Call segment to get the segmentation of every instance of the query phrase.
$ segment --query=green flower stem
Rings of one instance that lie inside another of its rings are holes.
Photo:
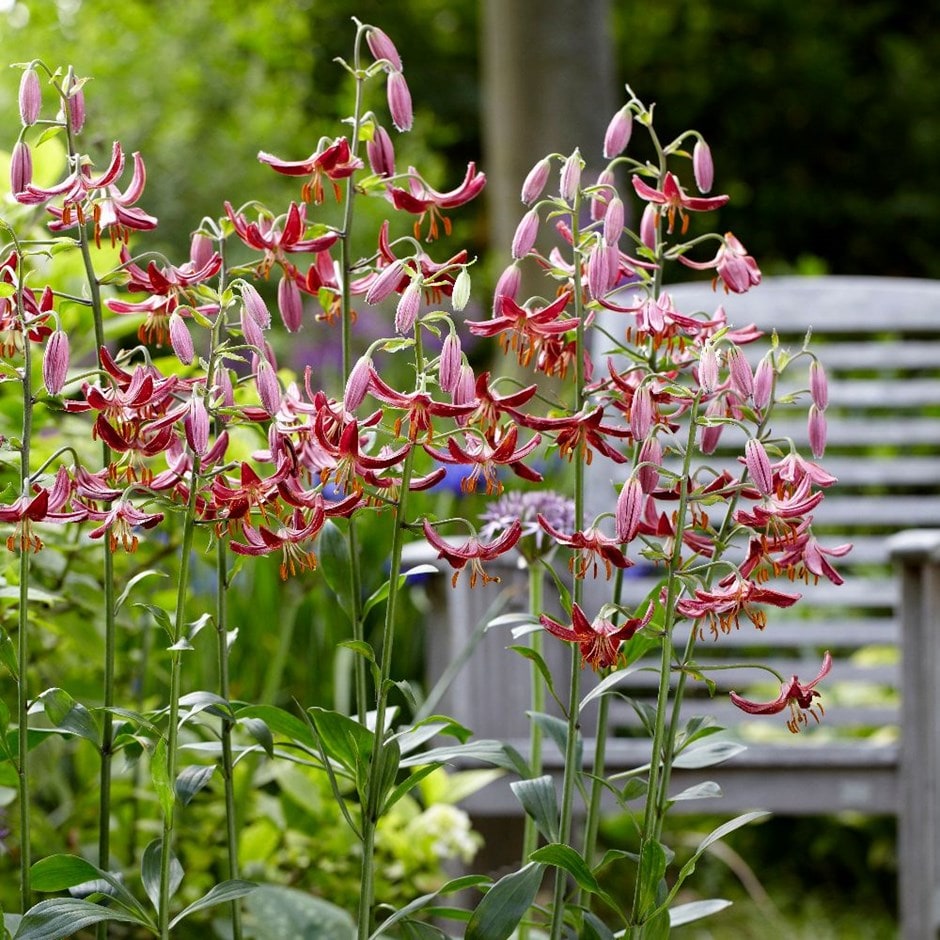
[[[184,637],[186,620],[186,603],[188,596],[190,566],[189,561],[192,550],[195,526],[196,498],[200,468],[199,456],[193,453],[188,502],[184,519],[181,544],[176,607],[173,628],[172,647],[177,647]],[[169,708],[167,735],[167,775],[170,787],[174,789],[176,780],[181,682],[182,649],[171,649]],[[170,883],[175,815],[175,789],[168,810],[164,815],[161,851],[160,884],[158,915],[161,940],[169,940],[169,919]]]
[[[569,845],[572,823],[574,790],[581,768],[576,766],[577,740],[579,733],[579,710],[581,663],[580,647],[574,643],[571,652],[568,703],[568,716],[559,834],[559,842]],[[573,255],[573,269],[574,315],[577,322],[576,332],[574,414],[580,413],[584,404],[584,372],[583,353],[585,340],[584,317],[581,277],[580,227],[579,222],[581,195],[579,190],[573,201],[571,220]],[[563,930],[565,906],[564,899],[567,880],[566,872],[560,866],[555,873],[550,940],[561,940]],[[585,463],[583,455],[577,455],[574,461],[574,531],[580,531],[584,528],[585,506]],[[583,597],[583,582],[575,576],[573,587],[573,602],[580,605]],[[571,904],[577,904],[579,893],[576,888]]]
[[[351,235],[353,224],[355,200],[355,186],[351,177],[347,184],[340,244],[341,284],[341,312],[342,375],[344,382],[349,376],[352,366],[352,312],[350,288],[351,266]],[[350,580],[353,640],[359,642],[365,642],[364,620],[362,612],[362,596],[357,527],[355,518],[350,516],[348,528],[350,556]],[[357,31],[354,49],[355,98],[350,146],[352,160],[358,156],[364,80],[360,67],[360,50],[363,31],[360,26]],[[367,669],[365,660],[358,655],[353,658],[354,687],[358,722],[365,724],[368,699]]]
[[[376,706],[373,750],[370,765],[366,796],[361,827],[363,852],[361,882],[361,895],[358,913],[357,940],[368,940],[370,933],[371,914],[374,898],[374,881],[373,858],[376,826],[381,814],[383,794],[379,790],[383,765],[388,692],[390,681],[396,612],[400,589],[399,584],[406,527],[406,508],[413,467],[414,449],[412,445],[403,462],[399,498],[394,514],[388,594],[382,638],[382,647],[376,695]],[[415,331],[415,354],[416,374],[420,377],[423,373],[423,353],[419,326]]]

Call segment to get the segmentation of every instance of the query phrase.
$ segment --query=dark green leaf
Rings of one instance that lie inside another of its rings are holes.
[[[351,573],[352,565],[347,537],[332,520],[328,520],[321,530],[317,543],[317,553],[321,570],[328,585],[336,597],[340,607],[351,620],[354,615],[354,608]]]
[[[473,913],[467,925],[465,940],[507,940],[524,917],[534,901],[541,884],[544,870],[542,865],[531,861],[521,869],[503,877],[486,893]]]
[[[357,776],[363,768],[367,766],[372,754],[374,737],[373,733],[353,719],[338,712],[317,707],[313,707],[307,710],[326,755]]]
[[[272,733],[266,722],[259,718],[242,718],[239,723],[244,729],[262,748],[270,759],[274,757],[274,742]]]
[[[247,913],[251,915],[251,929],[254,940],[284,940],[288,938],[303,938],[307,940],[351,940],[355,935],[355,924],[347,912],[324,900],[311,895],[307,892],[285,887],[264,885],[259,887],[247,897],[245,904]]]
[[[53,688],[43,692],[40,696],[46,715],[58,731],[79,736],[99,746],[100,734],[97,724],[87,708],[74,700],[68,693],[61,689]]]
[[[240,723],[244,718],[259,718],[264,721],[274,734],[281,735],[292,743],[299,744],[309,749],[316,749],[316,742],[309,727],[303,720],[280,708],[268,705],[250,705],[236,708],[236,714]]]
[[[134,606],[149,612],[157,624],[163,628],[169,638],[172,640],[174,635],[174,628],[168,613],[163,609],[154,605],[142,604],[135,604]]]
[[[549,774],[537,778],[510,782],[510,787],[528,815],[533,819],[540,834],[549,842],[557,842],[559,837],[559,824],[560,818],[556,792],[553,779]]]
[[[115,602],[114,613],[117,614],[127,600],[134,587],[146,578],[154,576],[167,578],[167,573],[156,570],[148,569],[140,572],[128,580],[127,584],[122,592]]]
[[[82,899],[70,898],[56,898],[43,901],[32,907],[22,918],[13,940],[59,940],[73,935],[85,927],[107,921],[135,924],[149,928],[147,921],[117,908],[106,908]]]
[[[151,761],[151,775],[155,791],[164,816],[167,817],[172,813],[174,797],[172,781],[170,781],[169,774],[166,739],[162,736],[157,743]]]
[[[189,905],[174,918],[169,925],[171,929],[185,918],[196,912],[222,903],[234,901],[251,893],[258,887],[255,883],[237,879],[233,879],[216,884],[201,898]]]
[[[141,861],[141,873],[142,881],[145,891],[155,910],[159,911],[162,854],[162,839],[158,838],[150,842],[145,849]],[[170,861],[169,889],[168,893],[170,898],[174,896],[183,880],[184,874],[182,867],[176,856],[171,854]]]
[[[373,592],[364,604],[362,614],[363,618],[378,604],[385,600],[389,595],[391,583],[390,579]],[[422,564],[411,568],[399,575],[398,582],[399,589],[403,587],[409,577],[426,574],[437,574],[437,568],[429,564]]]
[[[63,891],[80,884],[100,878],[100,872],[98,868],[83,858],[65,854],[59,854],[42,858],[30,867],[30,882],[34,890],[44,892],[54,892]]]
[[[178,774],[175,786],[175,796],[182,806],[188,805],[197,793],[206,786],[216,770],[216,765],[201,765],[195,764],[185,768]]]
[[[647,921],[642,925],[640,933],[641,940],[668,940],[670,933],[670,921],[668,911],[663,910],[657,912]]]
[[[645,840],[641,847],[640,858],[638,897],[638,913],[641,920],[647,918],[656,907],[667,865],[667,856],[664,848],[657,840]]]

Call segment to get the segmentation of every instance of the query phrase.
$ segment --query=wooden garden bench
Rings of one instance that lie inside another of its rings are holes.
[[[730,705],[729,689],[759,700],[773,698],[780,687],[753,669],[713,673],[720,686],[714,698],[690,684],[683,716],[712,715],[726,728],[727,761],[704,770],[680,769],[674,774],[675,793],[706,778],[719,783],[723,798],[676,803],[676,810],[730,813],[759,808],[783,814],[834,813],[845,810],[898,815],[902,922],[905,938],[933,936],[940,918],[940,816],[940,531],[940,496],[940,281],[829,276],[770,278],[746,295],[716,295],[708,282],[670,288],[678,309],[712,312],[720,302],[736,327],[753,322],[769,333],[776,329],[783,349],[800,350],[807,332],[829,375],[828,448],[821,464],[840,480],[815,513],[815,528],[824,547],[853,542],[853,552],[834,561],[846,583],[798,586],[805,598],[791,610],[770,609],[764,632],[747,625],[714,643],[707,639],[696,648],[699,662],[755,659],[772,664],[782,675],[810,679],[818,672],[823,652],[830,649],[835,664],[823,687],[824,721],[797,736],[786,733],[783,716],[747,717]],[[430,586],[442,615],[433,617],[428,636],[429,675],[436,677],[473,637],[480,642],[439,706],[485,738],[509,739],[525,754],[528,663],[504,649],[512,642],[505,631],[478,629],[495,614],[525,606],[524,579],[507,559],[502,584],[471,589],[463,578],[452,592],[448,577]],[[649,760],[649,743],[639,736],[634,709],[616,699],[610,715],[617,734],[608,744],[607,772],[631,769]],[[516,815],[522,812],[506,781],[488,786],[466,804],[470,812],[486,816]],[[596,459],[590,468],[589,514],[612,509],[617,466]],[[772,435],[793,438],[806,456],[806,394],[792,409],[778,409]],[[638,699],[655,695],[653,674],[635,673],[626,693]],[[654,582],[643,575],[627,579],[628,603],[640,602]],[[605,600],[606,582],[588,583],[585,605],[590,617]],[[782,391],[806,389],[808,361],[784,380]],[[716,462],[733,461],[734,435],[725,430]],[[568,649],[554,643],[560,677],[567,675]],[[769,347],[763,340],[745,348],[754,365]],[[561,755],[548,749],[547,770],[558,775]],[[592,741],[585,740],[585,760],[591,761]],[[589,718],[581,729],[591,735]]]

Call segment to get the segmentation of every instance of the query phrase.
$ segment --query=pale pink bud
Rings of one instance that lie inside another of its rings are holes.
[[[752,396],[754,388],[753,372],[741,348],[733,345],[727,353],[729,372],[732,385],[743,399],[748,399]]]
[[[372,54],[377,61],[384,60],[394,69],[398,71],[402,71],[402,61],[395,45],[384,31],[376,27],[370,27],[366,33],[366,41]]]
[[[719,370],[717,352],[712,343],[706,342],[702,350],[698,367],[699,383],[703,391],[707,393],[714,392],[719,382]]]
[[[476,400],[476,377],[471,366],[465,362],[460,367],[458,378],[454,388],[451,393],[452,403],[459,404],[465,404]]]
[[[751,480],[762,495],[767,496],[771,494],[773,485],[773,477],[769,458],[764,447],[758,439],[749,439],[745,446],[745,463]]]
[[[627,481],[621,490],[617,501],[615,514],[617,539],[624,543],[632,541],[638,533],[646,500],[646,496],[637,476],[633,475]]]
[[[365,295],[365,302],[371,305],[375,305],[383,301],[395,291],[404,273],[404,265],[401,260],[397,260],[379,271]]]
[[[713,184],[714,170],[711,152],[709,147],[703,139],[698,139],[693,149],[693,172],[697,187],[702,194],[710,191]]]
[[[411,94],[403,74],[399,71],[394,70],[389,73],[387,81],[387,93],[388,105],[394,126],[401,132],[410,130],[413,123],[413,114]]]
[[[83,127],[85,120],[85,99],[83,90],[80,88],[67,97],[65,106],[69,125],[73,133],[79,133]]]
[[[662,447],[658,437],[650,436],[644,442],[639,453],[637,475],[643,492],[648,494],[654,491],[659,482],[659,473],[657,468],[662,466],[663,458]]]
[[[511,253],[513,259],[519,260],[527,255],[533,249],[538,232],[539,218],[537,209],[530,209],[522,218],[517,226],[512,242]]]
[[[271,316],[267,306],[257,290],[253,285],[245,283],[241,289],[241,294],[244,308],[252,320],[263,330],[270,328],[271,322]]]
[[[203,397],[196,395],[190,401],[190,405],[184,420],[184,430],[188,444],[194,453],[201,457],[205,455],[208,449],[209,431],[209,418]]]
[[[544,189],[550,173],[550,160],[546,157],[537,162],[530,171],[523,184],[521,195],[521,201],[525,204],[530,204],[540,196]]]
[[[420,280],[416,279],[411,281],[401,295],[396,308],[395,325],[398,332],[402,334],[410,332],[414,326],[420,308],[421,298],[421,289]]]
[[[605,247],[602,243],[595,245],[588,258],[587,271],[587,285],[592,297],[596,299],[603,296],[607,292],[609,275],[608,266],[608,255]]]
[[[612,118],[606,131],[603,148],[603,155],[605,159],[612,159],[621,153],[627,146],[631,137],[633,118],[632,112],[628,106],[623,106]]]
[[[218,396],[220,404],[224,407],[230,408],[234,406],[234,392],[230,374],[227,368],[221,367],[215,377],[215,391]]]
[[[521,272],[519,266],[514,262],[503,271],[498,280],[494,290],[494,309],[499,309],[500,297],[508,297],[515,301],[521,287]]]
[[[640,230],[640,239],[643,245],[652,251],[656,250],[657,232],[658,212],[654,204],[650,202],[645,207],[641,217]]]
[[[468,269],[464,267],[459,272],[454,281],[451,297],[451,304],[454,311],[462,311],[466,306],[470,299],[471,287],[471,280]]]
[[[240,315],[240,319],[241,331],[247,344],[255,348],[261,349],[264,345],[264,338],[262,330],[255,318],[249,311],[247,304],[243,304]]]
[[[25,126],[31,126],[37,122],[41,108],[41,90],[39,77],[34,69],[30,68],[23,72],[19,88],[19,108],[22,121]]]
[[[11,187],[13,194],[22,193],[32,181],[32,160],[30,147],[21,139],[14,146],[11,161]]]
[[[460,377],[460,371],[463,359],[460,340],[456,333],[449,333],[443,342],[439,364],[438,377],[441,388],[452,394]]]
[[[827,422],[823,411],[814,404],[809,408],[808,427],[808,433],[810,445],[813,455],[817,459],[822,458],[825,452],[827,440]]]
[[[344,396],[344,406],[347,411],[353,412],[360,406],[368,391],[371,378],[373,362],[370,356],[364,354],[356,363],[351,370],[346,384]]]
[[[394,148],[390,137],[384,127],[376,126],[372,139],[367,142],[366,148],[368,160],[373,173],[381,177],[389,177],[395,175],[395,157]]]
[[[641,385],[634,394],[630,411],[630,421],[631,431],[635,440],[640,441],[646,438],[652,427],[654,414],[652,396],[648,385]]]
[[[303,305],[300,289],[294,279],[286,275],[281,278],[278,287],[277,298],[278,308],[283,324],[290,333],[296,332],[302,327]]]
[[[605,253],[607,257],[607,274],[608,272],[607,286],[608,290],[612,289],[617,283],[620,277],[620,251],[616,245],[606,246],[602,249]]]
[[[582,162],[579,150],[575,150],[565,161],[560,174],[560,196],[569,203],[574,201],[580,185]]]
[[[255,376],[255,382],[262,405],[269,415],[275,415],[280,408],[281,398],[281,391],[277,376],[271,363],[265,358],[260,358],[256,365]]]
[[[179,361],[185,365],[190,365],[195,357],[193,340],[182,316],[175,312],[170,315],[168,328],[171,346]]]
[[[811,363],[809,371],[809,377],[811,394],[813,402],[820,411],[824,411],[827,407],[828,403],[828,382],[825,370],[819,361],[814,359]]]
[[[67,376],[70,355],[69,342],[66,333],[60,330],[55,330],[49,336],[45,349],[42,364],[43,379],[47,390],[51,395],[57,395],[64,386]]]
[[[215,246],[213,240],[208,236],[201,232],[196,231],[192,236],[190,246],[190,256],[194,269],[197,271],[204,269],[211,261],[215,253]]]
[[[755,407],[760,411],[764,411],[770,403],[774,384],[774,366],[768,354],[759,363],[755,371],[753,397]]]
[[[614,197],[609,203],[605,217],[603,230],[605,243],[609,246],[613,246],[617,245],[622,234],[624,226],[624,205],[622,201],[619,197]]]

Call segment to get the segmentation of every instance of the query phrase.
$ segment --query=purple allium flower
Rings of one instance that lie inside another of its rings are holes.
[[[488,540],[507,530],[518,520],[522,526],[519,549],[528,558],[535,558],[552,548],[554,543],[538,523],[539,514],[546,519],[553,528],[565,532],[575,531],[575,513],[573,500],[551,490],[528,491],[507,491],[481,514],[480,519],[484,524],[480,531],[480,539]]]

